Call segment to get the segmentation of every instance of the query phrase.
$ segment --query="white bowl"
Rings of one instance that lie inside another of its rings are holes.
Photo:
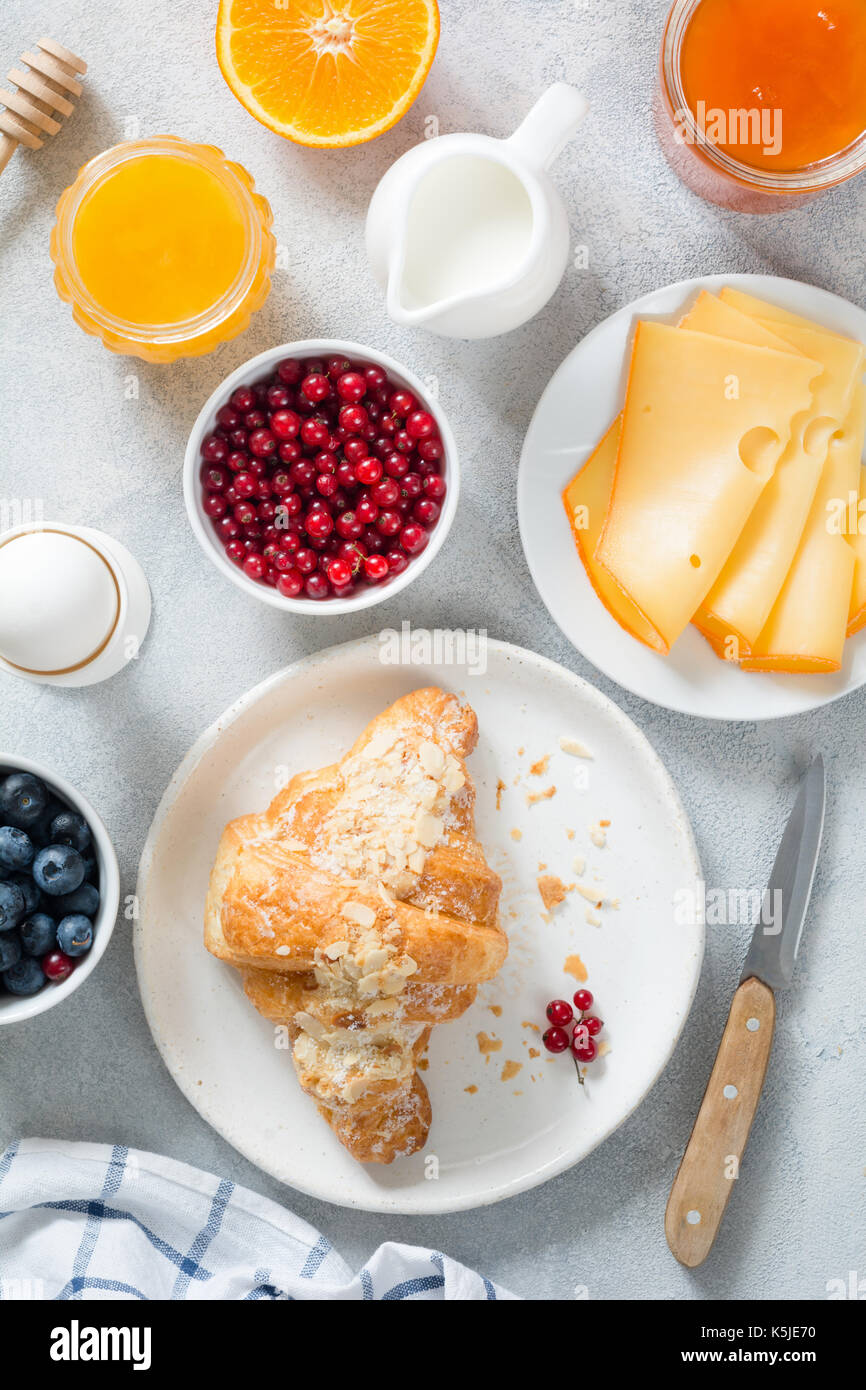
[[[100,903],[94,922],[93,945],[68,978],[57,984],[49,982],[37,993],[29,996],[14,996],[4,991],[0,992],[0,1025],[18,1022],[49,1010],[67,998],[80,987],[94,970],[105,951],[113,931],[119,907],[120,883],[118,862],[105,825],[85,797],[56,773],[37,763],[21,757],[0,752],[0,778],[12,772],[28,772],[40,778],[57,797],[86,820],[91,831],[94,852],[99,872]]]
[[[419,379],[388,355],[355,342],[340,340],[308,340],[277,346],[254,357],[234,371],[213,392],[198,415],[189,438],[184,461],[184,496],[189,520],[202,549],[219,571],[246,593],[284,612],[336,615],[373,607],[402,591],[428,567],[440,549],[453,522],[459,493],[459,466],[454,438],[445,414]],[[203,511],[200,478],[202,439],[214,429],[216,412],[240,385],[252,385],[266,377],[283,358],[325,357],[342,354],[354,361],[362,361],[381,366],[396,385],[407,387],[436,421],[444,448],[442,471],[448,487],[442,511],[423,552],[410,560],[405,572],[382,584],[365,587],[351,597],[314,600],[307,598],[286,598],[271,587],[250,579],[227,558],[210,520]]]

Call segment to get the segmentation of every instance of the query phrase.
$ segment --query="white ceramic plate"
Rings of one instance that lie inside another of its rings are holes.
[[[542,1182],[581,1159],[622,1122],[645,1095],[669,1059],[690,1007],[702,962],[703,928],[675,923],[674,895],[701,876],[690,827],[668,774],[642,734],[611,702],[582,680],[540,656],[494,641],[487,644],[487,672],[473,675],[466,665],[385,665],[377,636],[325,651],[275,675],[244,696],[201,737],[173,777],[155,817],[140,866],[136,961],[142,998],[153,1036],[174,1079],[198,1111],[222,1136],[267,1173],[320,1199],[371,1210],[419,1214],[466,1209],[493,1202]],[[250,1007],[234,970],[208,955],[202,943],[202,906],[217,842],[227,819],[265,806],[290,771],[326,764],[339,757],[371,718],[401,694],[432,682],[465,694],[478,714],[481,739],[469,763],[477,789],[477,826],[489,860],[503,878],[502,919],[510,938],[509,960],[462,1018],[434,1029],[425,1079],[432,1097],[433,1124],[425,1152],[387,1167],[359,1165],[348,1156],[297,1084],[289,1055],[275,1047],[274,1027]],[[544,1008],[550,997],[570,997],[577,985],[562,967],[573,953],[585,961],[612,1052],[594,1065],[582,1092],[567,1054],[548,1061],[527,1021],[546,1027]],[[586,856],[585,883],[596,886],[596,873],[621,906],[602,910],[602,926],[586,923],[586,902],[573,891],[548,922],[535,884],[540,862],[569,883],[576,854]],[[592,762],[566,755],[557,745],[561,734],[579,737],[594,754]],[[600,818],[611,821],[606,848],[591,844],[588,828]],[[487,1062],[479,1049],[479,1032],[503,1042]],[[526,794],[552,785],[557,795],[529,807]],[[549,754],[551,763],[543,776],[529,774],[529,764]],[[522,1067],[512,1080],[500,1079],[508,1060]]]
[[[518,481],[518,511],[523,546],[536,587],[554,620],[575,647],[599,670],[635,694],[670,709],[707,718],[752,721],[787,716],[818,707],[856,689],[866,682],[866,632],[847,642],[842,670],[834,675],[793,676],[745,672],[717,658],[696,629],[687,628],[666,658],[642,645],[617,624],[595,595],[576,550],[560,496],[563,488],[591,452],[623,404],[628,364],[627,350],[637,320],[650,317],[674,322],[703,288],[714,292],[729,284],[866,343],[866,312],[825,291],[786,279],[755,275],[715,275],[674,284],[638,299],[608,318],[583,339],[561,365],[541,397],[524,443]]]

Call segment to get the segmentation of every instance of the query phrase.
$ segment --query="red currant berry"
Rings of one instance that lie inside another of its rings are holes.
[[[429,412],[418,410],[408,416],[405,428],[410,437],[416,441],[431,437],[435,433],[436,425],[434,418]]]
[[[573,1054],[577,1061],[583,1063],[593,1062],[597,1055],[597,1048],[595,1042],[585,1031],[582,1025],[578,1025],[574,1033],[571,1045]]]
[[[363,376],[356,372],[349,371],[339,377],[336,383],[337,393],[341,400],[348,404],[357,404],[367,392],[367,382]]]
[[[604,1025],[602,1020],[596,1016],[589,1015],[581,1020],[581,1026],[585,1027],[590,1037],[595,1037],[600,1033]]]
[[[326,375],[318,373],[306,376],[301,384],[301,390],[307,399],[317,404],[327,398],[331,392],[331,386]]]
[[[367,412],[363,406],[357,405],[346,405],[339,411],[339,426],[350,435],[359,435],[369,423]]]
[[[318,418],[304,420],[300,429],[300,436],[304,444],[319,451],[324,449],[330,440],[330,432],[326,423]]]
[[[581,1013],[586,1011],[592,1007],[593,1001],[593,995],[588,989],[580,989],[573,995],[573,1001],[576,1009]]]
[[[212,434],[204,438],[201,447],[201,455],[208,463],[221,463],[226,460],[230,451],[226,440],[216,435]]]
[[[421,498],[414,504],[413,515],[418,522],[428,528],[432,526],[439,517],[440,509],[437,503],[427,498]]]
[[[55,950],[43,957],[41,963],[42,969],[47,979],[57,982],[61,981],[69,976],[75,967],[75,961],[63,952],[59,950]]]
[[[333,356],[327,359],[326,366],[326,370],[328,378],[335,382],[345,373],[351,371],[351,364],[347,358],[338,356]]]
[[[250,386],[241,386],[235,390],[230,401],[231,406],[241,414],[245,414],[254,408],[256,401],[256,397],[254,392]]]
[[[378,529],[383,536],[394,536],[400,530],[402,523],[402,518],[398,512],[393,510],[385,510],[380,513],[377,518],[375,523]]]
[[[418,408],[416,399],[412,393],[405,389],[398,389],[389,396],[388,406],[393,414],[401,418],[405,418]]]
[[[352,571],[350,565],[344,560],[338,557],[330,560],[327,569],[327,574],[331,583],[336,589],[349,584],[352,580]]]
[[[428,474],[423,481],[423,490],[426,496],[435,501],[440,502],[444,499],[447,489],[446,483],[444,478],[437,474]]]
[[[364,561],[364,569],[365,577],[372,583],[379,583],[389,575],[389,565],[387,559],[383,556],[374,554],[367,557]]]
[[[354,476],[358,483],[367,486],[371,486],[378,483],[382,476],[382,463],[377,459],[369,457],[363,459],[355,465]]]
[[[545,1031],[542,1037],[542,1041],[545,1048],[552,1053],[561,1053],[567,1050],[569,1046],[569,1038],[567,1033],[562,1027],[554,1026]]]
[[[285,441],[296,438],[301,426],[301,420],[298,414],[292,409],[282,408],[273,413],[270,418],[270,429],[272,433],[278,440]]]
[[[243,562],[243,569],[245,574],[250,578],[256,581],[261,581],[264,577],[267,567],[266,562],[263,556],[255,552],[249,552]]]
[[[566,1001],[559,998],[550,1002],[546,1008],[546,1015],[549,1022],[563,1028],[573,1021],[573,1011],[571,1005]]]
[[[312,599],[318,600],[325,599],[328,595],[330,591],[329,581],[324,573],[317,571],[310,574],[307,578],[304,586],[307,596]]]
[[[398,575],[405,571],[408,565],[408,558],[404,552],[399,550],[391,550],[386,556],[390,575]]]
[[[260,427],[251,433],[249,439],[249,451],[257,457],[265,458],[277,449],[277,441],[271,431]]]
[[[397,482],[391,477],[381,479],[371,490],[371,499],[380,507],[393,507],[400,495],[400,488]]]
[[[381,388],[386,383],[387,379],[386,373],[381,367],[376,364],[369,364],[364,369],[363,374],[369,389],[374,390]]]
[[[299,361],[293,359],[283,359],[278,365],[276,371],[280,381],[287,385],[293,386],[298,384],[303,376],[302,365]]]
[[[232,539],[225,545],[225,552],[230,561],[235,564],[240,566],[243,562],[247,553],[246,549],[242,541],[238,539]]]
[[[429,536],[422,526],[411,521],[401,529],[400,536],[400,543],[402,547],[408,554],[413,555],[420,553],[427,545]]]

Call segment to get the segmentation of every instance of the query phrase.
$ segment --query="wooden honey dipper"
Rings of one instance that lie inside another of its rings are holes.
[[[74,103],[69,97],[79,97],[83,89],[76,77],[87,72],[87,63],[54,40],[44,38],[39,41],[36,52],[25,51],[20,59],[29,69],[10,69],[7,75],[9,81],[17,86],[17,91],[0,90],[0,101],[7,108],[0,111],[0,172],[1,175],[19,143],[33,149],[41,148],[44,142],[40,135],[54,135],[61,127],[61,121],[55,116],[68,117],[74,109]]]

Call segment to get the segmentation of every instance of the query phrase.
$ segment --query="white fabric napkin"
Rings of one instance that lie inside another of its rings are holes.
[[[515,1296],[437,1251],[388,1242],[380,1246],[355,1276],[325,1237],[289,1211],[243,1187],[169,1158],[119,1146],[28,1138],[11,1145],[0,1158],[0,1299],[38,1298],[68,1300],[154,1299],[389,1300],[496,1300]]]

